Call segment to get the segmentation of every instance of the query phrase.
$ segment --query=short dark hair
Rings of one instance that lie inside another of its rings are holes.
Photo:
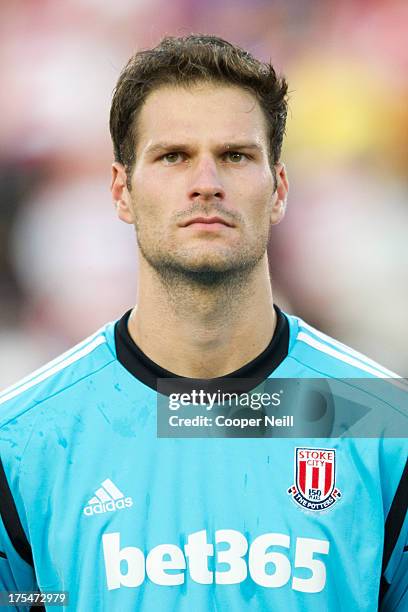
[[[255,95],[265,115],[267,123],[271,166],[279,161],[284,133],[287,113],[287,84],[284,77],[278,77],[271,63],[263,63],[253,57],[249,52],[218,37],[200,34],[181,37],[166,37],[154,48],[138,52],[132,56],[120,74],[113,96],[110,114],[110,130],[114,148],[115,161],[122,163],[126,168],[128,176],[128,185],[135,160],[135,127],[138,114],[149,93],[163,85],[180,85],[187,86],[197,82],[207,82],[240,86]]]

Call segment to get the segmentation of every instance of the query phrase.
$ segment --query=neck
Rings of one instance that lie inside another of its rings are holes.
[[[222,283],[209,285],[181,278],[164,280],[141,258],[137,307],[134,308],[129,319],[129,333],[141,350],[158,365],[180,376],[195,378],[211,378],[225,375],[238,369],[258,356],[267,346],[272,338],[276,323],[267,259],[266,255],[251,272],[226,279]]]

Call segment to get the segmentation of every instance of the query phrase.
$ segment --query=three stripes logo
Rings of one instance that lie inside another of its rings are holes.
[[[109,478],[101,482],[101,487],[95,491],[95,496],[91,498],[83,509],[83,513],[87,516],[102,514],[108,512],[112,512],[130,507],[133,505],[133,501],[131,497],[125,497],[124,495]]]

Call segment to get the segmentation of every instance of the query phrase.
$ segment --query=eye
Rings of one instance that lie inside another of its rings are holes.
[[[181,152],[169,152],[165,154],[159,158],[164,161],[167,165],[173,165],[175,164],[182,159],[183,155]]]
[[[236,151],[228,151],[225,153],[225,157],[230,161],[237,164],[249,158],[248,157],[248,156],[243,153]]]

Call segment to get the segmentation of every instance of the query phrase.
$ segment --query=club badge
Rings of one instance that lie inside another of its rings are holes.
[[[302,448],[295,448],[294,468],[295,484],[288,489],[288,494],[292,496],[293,501],[306,510],[315,511],[321,511],[330,508],[341,496],[340,491],[335,487],[336,455],[336,449]]]

